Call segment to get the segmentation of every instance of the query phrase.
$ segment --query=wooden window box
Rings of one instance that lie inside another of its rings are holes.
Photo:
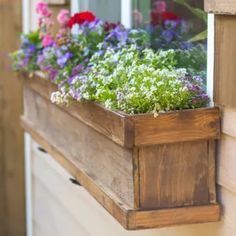
[[[152,114],[138,115],[127,115],[123,113],[106,110],[101,106],[94,103],[77,103],[68,107],[55,105],[50,102],[50,93],[56,90],[56,86],[44,79],[36,77],[25,80],[24,93],[24,114],[22,118],[22,124],[26,131],[66,169],[70,172],[89,193],[114,217],[126,228],[130,230],[188,224],[218,221],[220,217],[220,208],[216,201],[215,178],[215,140],[220,136],[219,119],[219,108],[208,108],[159,114],[156,118]]]
[[[234,0],[204,0],[205,10],[210,13],[219,14],[224,14],[229,15],[236,14],[236,1]]]

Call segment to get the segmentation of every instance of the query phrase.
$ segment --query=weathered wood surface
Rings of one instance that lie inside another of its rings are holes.
[[[25,89],[24,93],[25,109],[25,117],[35,125],[35,129],[40,131],[45,138],[51,143],[76,166],[85,170],[87,174],[107,188],[111,189],[123,202],[133,207],[134,203],[133,188],[133,176],[132,151],[128,149],[124,149],[118,145],[88,126],[81,122],[59,108],[30,89]]]
[[[33,187],[34,229],[35,235],[42,236],[40,235],[50,236],[54,234],[59,235],[63,235],[77,236],[79,231],[85,235],[93,236],[96,235],[111,236],[109,235],[120,236],[129,236],[133,235],[140,236],[160,236],[164,235],[187,236],[191,235],[195,236],[194,231],[203,234],[201,235],[216,236],[218,228],[216,223],[176,227],[161,230],[157,229],[134,232],[126,231],[86,192],[83,187],[81,187],[71,184],[68,180],[71,176],[57,163],[53,159],[49,154],[42,153],[38,150],[39,144],[33,142],[32,149],[32,159]],[[134,228],[134,219],[138,219],[138,222],[144,224],[145,220],[145,216],[140,214],[137,216],[132,216],[132,223]],[[166,221],[170,218],[172,222],[176,223],[175,217],[178,213],[168,215],[168,212],[164,212]],[[163,218],[155,218],[156,222]],[[201,213],[205,213],[204,208]],[[152,224],[156,223],[151,220]],[[160,215],[164,215],[163,211]],[[192,216],[188,215],[189,219]],[[191,219],[194,220],[195,216]]]
[[[132,147],[133,143],[133,137],[132,128],[130,122],[126,119],[124,115],[117,112],[110,111],[106,110],[101,106],[90,102],[86,103],[78,103],[78,102],[69,106],[64,109],[66,111],[72,116],[80,120],[97,131],[108,137],[120,145],[128,147]],[[56,86],[48,81],[38,76],[32,79],[28,79],[26,83],[34,90],[46,99],[50,99],[52,92],[57,90]],[[61,106],[62,110],[66,106]]]
[[[212,147],[207,140],[170,144],[163,144],[151,146],[128,148],[118,144],[110,137],[99,132],[90,125],[68,111],[66,107],[54,105],[49,100],[48,96],[54,88],[53,84],[43,89],[42,85],[48,81],[42,80],[42,83],[30,82],[25,86],[24,95],[24,102],[25,108],[22,122],[25,129],[36,140],[90,192],[126,229],[137,229],[145,227],[162,227],[169,223],[165,219],[166,215],[185,214],[186,205],[193,208],[186,208],[190,211],[199,207],[199,211],[209,211],[209,221],[216,221],[219,217],[216,213],[216,202],[214,189],[212,183],[214,164],[214,151],[209,148]],[[159,218],[158,222],[151,224],[137,218],[145,212],[145,216],[150,217],[154,214]],[[205,218],[201,219],[189,217],[183,224],[198,222],[205,222]],[[216,124],[218,109],[213,109],[213,125]],[[206,119],[208,118],[210,109],[205,109]],[[89,109],[90,105],[85,103],[85,109]],[[181,217],[175,221],[177,225],[180,219],[185,220]],[[211,122],[203,120],[203,122],[210,124]],[[92,104],[100,109],[103,107]],[[119,118],[124,115],[117,113]],[[170,225],[176,224],[169,220]],[[125,116],[131,121],[130,116]],[[116,113],[109,111],[112,115]]]
[[[17,78],[16,74],[12,72],[9,53],[17,49],[19,42],[19,32],[22,31],[22,18],[21,14],[22,4],[21,0],[10,1],[6,0],[0,0],[0,27],[1,31],[0,44],[0,235],[5,236],[25,236],[25,210],[24,187],[24,168],[23,131],[20,126],[19,117],[22,112],[22,85]]]
[[[184,207],[160,210],[135,212],[133,216],[130,221],[130,228],[138,229],[147,228],[159,228],[168,226],[172,226],[186,224],[191,224],[205,222],[212,222],[220,220],[220,208],[218,204],[214,205],[205,206],[189,207]]]
[[[208,139],[214,139],[219,138],[220,134],[219,124],[219,112],[218,108],[202,108],[204,109],[186,110],[176,112],[172,112],[159,114],[158,118],[154,118],[153,115],[140,115],[134,116],[130,118],[134,123],[134,143],[136,146],[147,145],[170,143],[188,141]]]
[[[120,145],[128,147],[169,143],[175,143],[177,139],[180,142],[207,139],[214,139],[219,138],[220,133],[219,130],[219,112],[218,108],[207,108],[192,110],[187,110],[178,112],[160,113],[158,117],[154,118],[153,114],[131,116],[118,112],[110,111],[97,104],[91,103],[77,103],[74,105],[70,106],[65,109],[63,105],[61,108],[65,110],[70,114],[104,135]],[[29,86],[42,96],[49,100],[51,92],[56,90],[56,87],[49,82],[41,78],[37,77],[34,79],[27,80],[28,87]]]
[[[208,141],[196,141],[194,142],[190,142],[162,145],[158,145],[140,148],[140,155],[139,159],[140,167],[140,194],[141,192],[140,200],[142,208],[152,209],[153,207],[158,208],[166,208],[186,206],[197,205],[205,205],[209,204],[209,175],[208,171],[209,161],[208,156],[212,148],[208,145]],[[210,177],[215,181],[214,176]],[[213,158],[212,163],[216,162]]]
[[[64,168],[91,194],[110,214],[126,228],[127,226],[127,213],[130,209],[130,207],[124,204],[117,199],[117,197],[112,194],[110,190],[101,185],[98,181],[95,182],[82,168],[78,168],[73,162],[66,157],[54,146],[50,144],[50,141],[45,138],[40,132],[36,131],[35,127],[31,122],[27,121],[22,118],[22,124],[24,128],[31,136],[35,140]]]
[[[96,182],[84,171],[75,166],[64,156],[56,149],[51,145],[50,145],[48,140],[44,139],[38,132],[35,132],[35,127],[31,126],[28,122],[23,119],[22,123],[26,131],[56,160],[74,176],[82,185],[105,209],[127,229],[132,230],[147,228],[154,228],[177,225],[182,224],[188,224],[208,222],[214,222],[219,220],[220,214],[220,207],[216,204],[212,204],[207,206],[185,207],[169,209],[144,211],[138,210],[134,210],[129,207],[121,202],[111,193],[109,196],[108,192],[110,191],[104,188],[96,180]],[[198,214],[195,214],[198,208],[199,208]],[[202,215],[202,218],[199,217]]]
[[[236,14],[236,1],[234,0],[206,0],[204,1],[205,5],[205,10],[210,13],[219,14],[229,15]]]
[[[236,108],[236,101],[235,97],[236,91],[236,80],[235,76],[236,72],[236,60],[235,62],[236,54],[236,45],[235,41],[236,27],[236,16],[216,16],[215,23],[216,27],[215,44],[216,42],[215,49],[215,68],[214,91],[214,100],[217,104],[222,105],[229,107]]]

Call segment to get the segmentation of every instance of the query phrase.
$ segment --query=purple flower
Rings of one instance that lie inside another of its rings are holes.
[[[169,30],[165,30],[161,32],[161,37],[168,43],[170,43],[174,38],[176,34],[174,31]]]
[[[31,54],[35,52],[36,51],[36,47],[32,44],[31,43],[28,47],[29,54],[30,52]]]
[[[102,23],[104,23],[99,19],[94,20],[96,21],[88,22],[88,27],[90,30],[94,30],[97,31],[98,30],[101,25],[102,27]]]
[[[45,58],[43,54],[39,54],[41,55],[38,55],[37,60],[36,64],[37,62],[37,65],[41,66],[40,65],[44,62]]]
[[[117,26],[114,30],[112,30],[108,36],[107,35],[106,40],[114,39],[120,42],[126,42],[128,38],[128,34],[127,30],[123,29],[121,26]]]
[[[177,21],[169,20],[165,20],[164,23],[164,27],[169,30],[173,30],[177,27],[178,23]]]
[[[78,80],[78,76],[74,75],[76,76],[72,76],[68,78],[67,82],[71,85],[72,85]]]
[[[84,65],[82,64],[80,64],[78,65],[72,69],[72,71],[71,76],[75,76],[76,74],[81,73],[84,69]]]
[[[50,69],[52,70],[49,70],[48,74],[49,80],[54,81],[58,73],[58,70],[54,69]]]
[[[187,50],[193,47],[192,43],[188,42],[181,42],[180,44],[180,48],[184,50]]]
[[[21,64],[22,67],[27,67],[27,66],[29,62],[29,57],[24,57]]]
[[[81,90],[80,89],[76,89],[70,88],[69,92],[70,96],[71,96],[75,99],[79,101],[80,99],[81,101],[82,95]]]
[[[74,55],[73,54],[69,52],[66,53],[57,59],[57,63],[61,68],[65,67],[65,66],[70,58]]]

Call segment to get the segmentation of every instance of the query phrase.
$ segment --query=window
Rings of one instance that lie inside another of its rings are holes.
[[[91,11],[95,13],[97,17],[104,21],[119,22],[121,21],[121,0],[80,0],[78,5],[79,11]]]

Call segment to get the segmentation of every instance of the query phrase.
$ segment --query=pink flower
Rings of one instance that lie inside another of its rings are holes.
[[[43,35],[42,42],[43,47],[46,47],[51,45],[55,42],[54,41],[51,35],[45,35],[44,37]]]
[[[63,26],[67,26],[67,24],[70,18],[70,14],[68,10],[64,9],[62,9],[59,13],[57,17],[57,19],[60,25]]]
[[[166,11],[167,7],[167,6],[165,1],[159,1],[159,0],[154,3],[155,9],[153,10],[157,13],[161,13]]]
[[[39,2],[36,6],[36,13],[42,16],[46,17],[50,17],[52,14],[50,10],[48,8],[48,4],[44,2]]]
[[[141,25],[143,21],[143,17],[142,13],[137,10],[136,8],[133,12],[133,19],[135,23],[135,25]]]

